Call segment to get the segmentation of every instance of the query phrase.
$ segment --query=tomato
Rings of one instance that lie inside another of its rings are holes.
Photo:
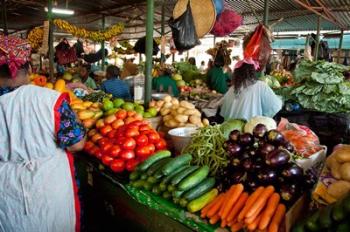
[[[129,124],[137,120],[133,117],[127,117],[125,120],[125,124]]]
[[[107,125],[105,126],[100,129],[100,133],[104,136],[107,136],[108,133],[114,129],[109,125]]]
[[[160,139],[157,143],[154,144],[157,150],[162,150],[166,149],[167,145],[166,141],[164,139]]]
[[[165,133],[161,131],[158,131],[160,132],[156,132],[159,134],[160,138],[164,138],[165,137]]]
[[[108,142],[104,144],[105,145],[100,146],[101,150],[105,155],[108,151],[113,145],[111,142]]]
[[[138,135],[135,140],[136,140],[137,147],[138,146],[144,146],[148,144],[148,137],[145,135]]]
[[[136,120],[143,120],[143,116],[140,114],[135,114],[134,117]]]
[[[99,149],[98,147],[94,145],[94,146],[91,147],[89,151],[86,151],[91,155],[96,156],[97,153]]]
[[[118,145],[113,145],[108,151],[108,155],[114,158],[119,156],[119,155],[121,151],[121,147]]]
[[[126,164],[126,170],[130,171],[130,172],[134,171],[136,167],[139,163],[139,161],[135,159],[131,159],[127,161]]]
[[[88,132],[88,137],[90,137],[94,136],[97,132],[97,130],[95,129],[93,129]]]
[[[135,128],[130,128],[126,131],[125,136],[128,137],[135,137],[139,135],[140,134],[138,130]]]
[[[135,154],[133,150],[122,150],[120,153],[119,157],[125,160],[129,160],[135,158]]]
[[[100,129],[101,128],[105,126],[104,120],[102,119],[98,119],[100,120],[97,120],[96,124],[96,128]]]
[[[136,149],[136,155],[141,158],[147,158],[150,154],[149,148],[146,146],[138,146]]]
[[[113,129],[117,129],[124,125],[124,121],[122,119],[118,119],[114,121],[111,126],[112,126]]]
[[[128,111],[127,114],[128,117],[134,117],[136,114],[136,112],[134,111]]]
[[[117,120],[118,119],[124,120],[127,116],[127,111],[122,109],[120,110],[116,113]]]
[[[121,147],[125,142],[125,141],[127,138],[123,136],[119,136],[121,137],[117,137],[116,140],[116,144],[120,145]]]
[[[147,135],[149,140],[149,143],[157,143],[160,139],[160,138],[159,134],[155,131],[151,132],[153,133],[150,133]]]
[[[128,125],[131,126],[129,127],[134,126],[138,128],[142,125],[143,125],[142,121],[138,120],[136,120]]]
[[[104,137],[100,134],[98,133],[94,135],[91,139],[92,142],[97,143],[97,141],[98,141]]]
[[[95,148],[95,144],[91,141],[87,141],[84,146],[84,151],[89,152],[94,146]]]
[[[118,119],[117,118],[114,114],[112,115],[110,115],[105,118],[104,121],[105,124],[111,124]]]
[[[114,129],[110,131],[107,135],[108,138],[112,139],[116,137],[117,132],[118,131]]]
[[[142,132],[151,130],[150,126],[148,125],[142,125],[139,127],[139,131]]]
[[[110,164],[110,168],[115,172],[123,172],[125,168],[125,161],[121,159],[117,159],[113,160]]]
[[[105,145],[105,144],[110,143],[110,140],[107,138],[102,138],[96,143],[101,147]]]
[[[103,155],[101,150],[99,148],[96,152],[95,157],[100,160],[102,159]]]
[[[136,146],[136,141],[132,138],[126,138],[123,144],[122,143],[122,148],[126,150],[134,150]]]
[[[146,145],[147,149],[148,149],[150,154],[154,154],[155,150],[155,146],[154,145],[150,143],[151,144]]]
[[[102,163],[108,166],[109,164],[110,166],[110,163],[114,160],[111,156],[105,155],[103,155],[102,158]]]

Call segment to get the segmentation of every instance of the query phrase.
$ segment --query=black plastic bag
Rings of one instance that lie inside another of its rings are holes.
[[[93,63],[97,62],[102,59],[103,50],[101,49],[96,53],[85,54],[83,57],[83,59],[88,63]],[[104,50],[105,52],[105,57],[108,56],[108,50],[106,49]]]
[[[188,2],[187,8],[183,15],[182,15],[177,19],[170,18],[169,22],[168,22],[170,27],[172,30],[173,39],[177,50],[180,51],[188,50],[194,47],[199,44],[200,44],[200,42],[197,35],[195,26],[191,9],[190,5]]]
[[[145,54],[146,48],[146,37],[144,37],[140,38],[135,44],[134,49],[135,52]],[[153,40],[153,56],[157,55],[160,49],[159,49],[158,45],[154,39]]]

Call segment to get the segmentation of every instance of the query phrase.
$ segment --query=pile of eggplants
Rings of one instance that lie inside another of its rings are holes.
[[[265,125],[259,124],[253,129],[253,134],[247,133],[242,133],[237,130],[231,131],[229,140],[225,142],[225,148],[229,156],[230,162],[228,166],[220,170],[218,174],[218,178],[219,188],[223,190],[234,184],[240,183],[244,184],[245,188],[253,192],[257,187],[271,185],[275,186],[277,192],[279,192],[284,203],[291,206],[305,191],[313,187],[317,180],[316,175],[310,171],[304,173],[304,170],[292,161],[292,156],[295,148],[289,143],[279,131],[275,130],[268,131]]]

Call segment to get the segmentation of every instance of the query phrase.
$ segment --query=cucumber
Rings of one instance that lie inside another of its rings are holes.
[[[147,173],[148,176],[152,176],[156,171],[162,168],[163,168],[164,165],[171,160],[173,159],[169,157],[166,158],[162,159],[158,161],[153,164],[148,168],[146,173]]]
[[[159,184],[159,187],[162,192],[167,190],[167,185],[162,182],[162,183]]]
[[[190,201],[202,195],[207,192],[214,187],[215,183],[215,178],[211,178],[213,177],[209,178],[208,178],[199,183],[198,185],[191,189],[186,192],[183,197],[189,201]]]
[[[320,213],[320,211],[317,211],[311,215],[306,221],[306,228],[310,230],[311,231],[319,231],[320,229],[319,222],[318,224]]]
[[[134,170],[131,174],[130,172],[129,179],[132,181],[136,180],[140,177],[140,173],[139,172],[135,170],[135,172]]]
[[[160,160],[171,156],[171,152],[167,150],[162,150],[164,151],[159,151],[157,152],[146,160],[140,164],[137,168],[137,170],[144,172],[148,169],[151,165]]]
[[[132,186],[136,188],[142,188],[144,186],[145,182],[144,180],[138,180],[134,182],[133,182]]]
[[[171,185],[168,185],[167,190],[170,192],[174,192],[176,190],[175,186]]]
[[[182,166],[186,164],[189,164],[192,159],[192,156],[189,154],[184,154],[179,156],[178,156],[171,161],[163,167],[162,171],[165,176],[167,176],[169,175],[176,170]]]
[[[148,176],[148,175],[144,173],[144,174],[141,175],[141,180],[147,180]]]
[[[321,228],[330,228],[332,225],[332,212],[333,208],[332,206],[328,206],[324,208],[323,208],[320,213],[320,224]]]
[[[162,197],[166,199],[170,199],[171,197],[171,193],[166,191],[166,193],[165,191],[162,195]]]
[[[143,187],[144,189],[149,191],[152,190],[153,186],[153,184],[149,183],[150,182],[145,181]]]
[[[218,190],[215,188],[210,191],[199,197],[200,198],[195,199],[188,203],[187,207],[188,211],[192,213],[196,212],[200,210],[213,200],[218,194]]]
[[[350,223],[348,222],[344,222],[340,224],[339,224],[337,228],[336,232],[349,232],[350,230]]]
[[[194,187],[204,180],[208,175],[209,173],[209,167],[207,166],[203,166],[194,172],[184,179],[179,183],[178,188],[180,190],[186,191]]]
[[[159,186],[155,186],[152,188],[152,192],[156,194],[156,195],[160,195],[162,191],[161,191]]]
[[[147,178],[147,182],[152,183],[150,184],[154,184],[157,183],[157,179],[151,176]]]
[[[305,232],[305,221],[301,222],[299,222],[295,225],[293,227],[292,232]]]
[[[347,213],[350,213],[350,194],[348,194],[343,200],[343,206],[344,208]]]
[[[334,220],[338,222],[341,221],[345,218],[345,212],[342,201],[340,200],[338,200],[333,207],[332,214],[333,221]]]
[[[180,200],[180,198],[173,197],[173,201],[175,204],[179,204]]]
[[[175,198],[180,198],[185,191],[174,191],[173,193],[172,191],[172,196]]]
[[[179,203],[181,207],[186,208],[187,204],[188,206],[188,201],[186,199],[182,198],[183,199],[180,199]]]
[[[165,177],[162,181],[162,183],[166,184],[170,182],[170,180],[176,176],[178,174],[182,172],[190,166],[186,165],[184,166],[183,166],[179,168],[169,175]]]
[[[171,184],[175,186],[179,183],[186,177],[195,171],[200,167],[197,166],[191,166],[189,167],[182,172],[177,175],[172,179],[171,180]]]

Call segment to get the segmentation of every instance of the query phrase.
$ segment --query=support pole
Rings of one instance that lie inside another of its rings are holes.
[[[265,0],[264,3],[264,11],[263,22],[265,26],[268,26],[269,16],[269,0]]]
[[[317,31],[316,42],[316,46],[314,50],[314,60],[317,61],[318,59],[319,48],[320,42],[320,26],[321,20],[320,15],[317,20]]]
[[[102,53],[101,68],[103,70],[105,70],[105,41],[102,41],[101,44]],[[103,15],[102,18],[102,30],[105,30],[105,15]]]
[[[146,28],[146,53],[145,74],[145,102],[144,100],[145,107],[148,107],[150,100],[151,102],[152,81],[152,64],[153,64],[152,60],[153,50],[153,38],[154,16],[154,0],[147,0],[147,6],[146,13],[147,11]]]
[[[53,27],[54,27],[53,23],[52,4],[52,0],[48,0],[48,12],[49,30],[49,74],[50,80],[53,80],[54,76],[54,48],[53,44],[54,42]]]
[[[3,27],[4,35],[8,35],[8,31],[7,18],[7,13],[6,0],[2,0],[2,15]]]
[[[344,31],[342,28],[341,31],[339,42],[338,53],[337,63],[340,63],[340,58],[343,42]]]
[[[165,49],[162,48],[166,45],[163,44],[163,36],[165,36],[165,0],[162,5],[161,18],[161,35],[162,39],[161,42],[162,40],[161,48],[162,46],[161,53],[161,63],[164,63],[166,59],[165,56]]]

